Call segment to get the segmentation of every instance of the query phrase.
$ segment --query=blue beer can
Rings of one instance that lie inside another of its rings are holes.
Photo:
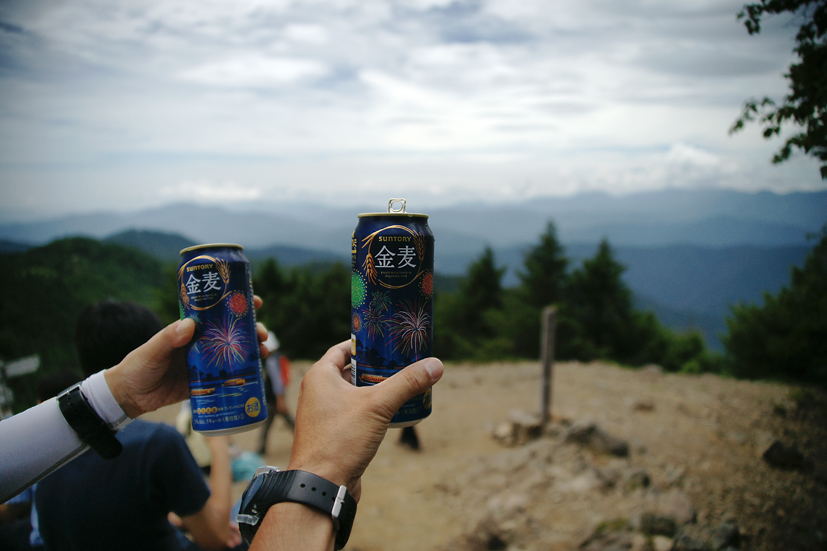
[[[195,321],[196,327],[193,339],[186,349],[189,387],[193,429],[210,436],[232,434],[249,430],[264,422],[267,416],[256,322],[250,265],[238,244],[209,244],[190,247],[182,250],[177,275],[179,306],[181,319],[188,317]]]
[[[428,225],[428,215],[406,213],[406,201],[402,199],[390,199],[387,212],[361,214],[352,236],[351,380],[355,386],[368,386],[376,384],[394,375],[412,363],[432,355],[433,329],[433,288],[434,236]],[[392,419],[391,427],[402,427],[415,425],[432,412],[432,393],[430,389],[402,406]]]

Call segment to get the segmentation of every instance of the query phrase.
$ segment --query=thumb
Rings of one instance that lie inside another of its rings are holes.
[[[164,358],[168,358],[173,351],[184,346],[189,343],[193,336],[195,328],[195,323],[191,318],[186,318],[172,323],[167,326],[147,342],[145,346],[147,349],[147,359],[151,359],[156,361],[160,361]]]
[[[443,364],[438,358],[426,358],[408,366],[399,372],[372,388],[376,389],[377,393],[381,390],[379,402],[390,410],[393,414],[408,401],[424,392],[434,385],[442,377],[444,370]]]
[[[169,344],[174,348],[179,348],[189,343],[193,336],[195,328],[195,322],[190,318],[184,318],[184,319],[172,324],[171,327],[174,327],[174,334],[169,340]]]

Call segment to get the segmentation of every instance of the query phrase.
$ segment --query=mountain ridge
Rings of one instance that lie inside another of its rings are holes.
[[[705,246],[806,244],[806,233],[818,231],[827,220],[827,191],[794,193],[781,195],[765,192],[753,194],[722,190],[663,190],[619,197],[596,193],[560,198],[545,198],[500,205],[476,203],[431,209],[429,222],[444,251],[451,253],[469,249],[480,250],[486,245],[499,246],[533,242],[550,220],[556,224],[560,240],[597,242],[606,236],[614,245],[655,246],[679,242]],[[0,240],[43,244],[62,236],[83,235],[99,239],[130,229],[148,229],[185,236],[195,242],[237,242],[247,247],[258,248],[278,244],[335,251],[346,250],[360,211],[350,208],[279,205],[268,211],[261,209],[241,210],[239,206],[223,207],[179,203],[132,212],[99,212],[21,223],[0,224]],[[411,212],[423,210],[410,205]]]

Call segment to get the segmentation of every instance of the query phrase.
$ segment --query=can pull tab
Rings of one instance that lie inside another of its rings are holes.
[[[403,198],[393,198],[389,200],[388,207],[388,213],[406,213],[406,200]],[[396,208],[393,207],[396,205]]]

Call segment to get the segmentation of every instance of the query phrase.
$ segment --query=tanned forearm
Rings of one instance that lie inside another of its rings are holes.
[[[333,522],[330,517],[308,506],[290,502],[283,502],[272,506],[265,517],[250,547],[250,551],[334,551],[335,535],[333,529]]]

